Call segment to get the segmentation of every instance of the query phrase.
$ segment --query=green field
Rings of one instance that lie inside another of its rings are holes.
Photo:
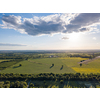
[[[22,61],[8,68],[5,68],[7,69],[1,71],[1,73],[13,73],[11,72],[16,73],[29,73],[27,74],[31,73],[35,74],[44,73],[51,73],[51,72],[56,74],[57,73],[76,73],[77,71],[72,68],[74,68],[79,66],[78,62],[80,62],[82,60],[86,60],[86,58],[82,58],[76,57],[71,58],[65,57],[67,58],[48,58],[34,59],[30,59]],[[19,64],[22,64],[22,66],[19,66]],[[61,68],[62,66],[63,64],[63,68]],[[54,66],[51,65],[54,64]]]
[[[0,60],[0,62],[4,61],[8,61],[12,59],[8,59],[6,60]]]

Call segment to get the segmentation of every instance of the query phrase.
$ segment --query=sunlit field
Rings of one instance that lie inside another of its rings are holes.
[[[77,66],[72,67],[73,70],[80,73],[100,73],[100,59],[96,59],[96,60],[89,62],[87,63],[89,64],[82,64],[81,68],[79,65]]]
[[[1,73],[13,73],[11,72],[16,73],[31,73],[35,74],[44,73],[52,73],[50,72],[55,73],[76,73],[76,70],[73,69],[74,65],[75,67],[80,65],[77,63],[81,61],[81,60],[85,60],[88,58],[81,58],[77,57],[79,58],[75,57],[77,58],[73,57],[75,58],[69,58],[65,57],[67,58],[48,58],[34,59],[30,59],[22,61],[10,67],[5,69],[6,70],[2,70]],[[19,66],[20,63],[22,66]],[[54,66],[51,65],[54,64]],[[63,69],[62,67],[63,65]]]

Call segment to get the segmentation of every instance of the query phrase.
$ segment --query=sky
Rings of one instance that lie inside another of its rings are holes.
[[[100,13],[0,13],[0,50],[77,50],[96,49],[100,49]]]

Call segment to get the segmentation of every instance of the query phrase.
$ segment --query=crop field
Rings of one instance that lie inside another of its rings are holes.
[[[98,59],[97,59],[91,62],[88,62],[88,64],[82,64],[81,68],[79,65],[77,66],[72,67],[73,70],[77,72],[84,73],[100,73],[100,58]]]
[[[16,73],[27,73],[27,74],[31,73],[35,74],[44,73],[51,73],[51,72],[56,74],[57,72],[58,74],[65,73],[74,73],[79,72],[74,68],[80,68],[79,64],[77,63],[80,62],[82,60],[87,60],[87,58],[71,57],[73,58],[67,57],[65,58],[45,58],[35,59],[31,59],[25,60],[13,65],[13,66],[10,67],[5,69],[6,70],[1,70],[1,73],[13,73],[11,72]],[[20,63],[22,66],[19,66]],[[51,65],[54,64],[54,66]]]

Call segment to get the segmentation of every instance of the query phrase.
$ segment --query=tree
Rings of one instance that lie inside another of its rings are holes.
[[[82,63],[80,63],[80,66],[82,66]]]
[[[54,66],[54,64],[51,65]]]
[[[10,84],[10,81],[6,81],[6,84]]]
[[[11,82],[10,87],[13,88],[14,88],[14,82]]]
[[[60,83],[63,84],[65,82],[62,80],[60,80]]]
[[[19,66],[22,66],[22,64],[19,64]]]
[[[32,83],[30,83],[29,88],[35,87],[34,86],[34,84]]]
[[[63,64],[62,67],[63,69]]]

